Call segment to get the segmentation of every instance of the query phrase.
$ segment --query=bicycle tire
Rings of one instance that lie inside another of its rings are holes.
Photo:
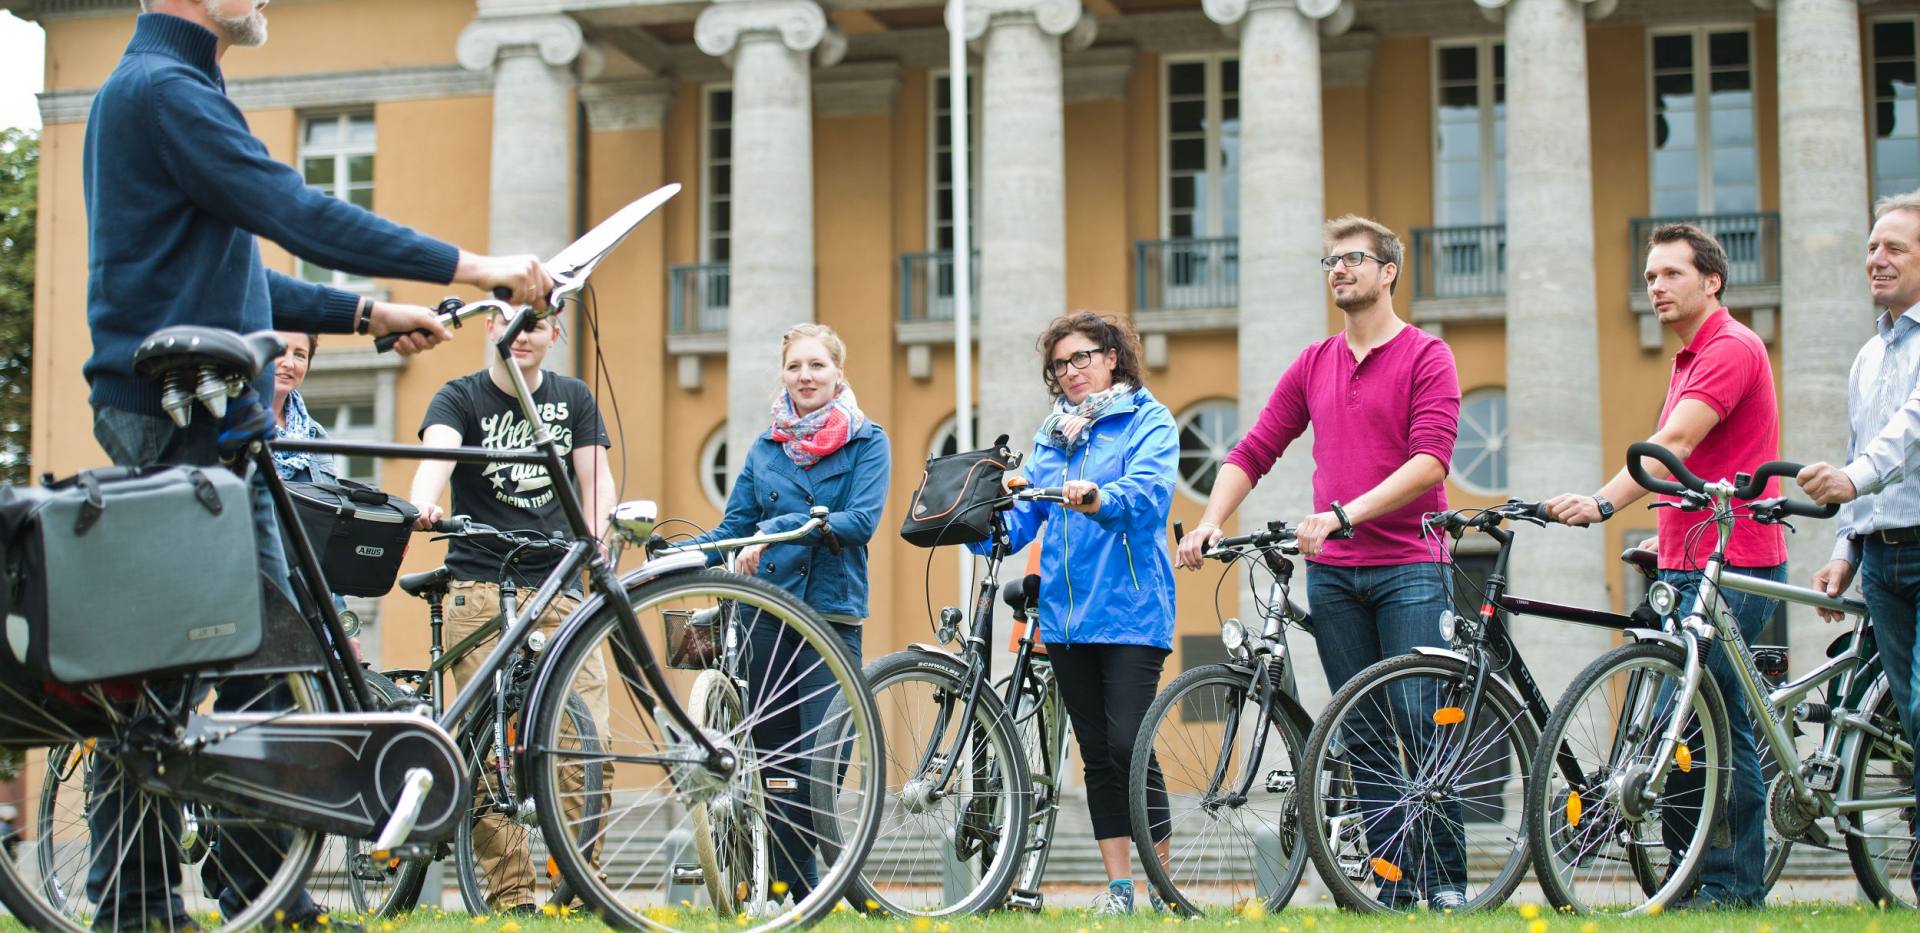
[[[980,675],[952,656],[909,649],[882,657],[866,667],[864,675],[885,723],[889,753],[886,815],[880,832],[887,845],[870,852],[848,895],[858,907],[905,917],[956,917],[982,912],[998,905],[1012,884],[1024,853],[1031,794],[1027,757],[1000,700]],[[954,770],[947,794],[910,787],[922,761],[958,746],[965,756],[948,764]],[[958,723],[970,678],[981,677],[972,723]],[[956,728],[970,727],[969,738],[955,746]],[[935,716],[925,732],[914,728],[929,712]]]
[[[743,790],[750,803],[744,807],[714,806],[707,802],[698,802],[689,807],[693,830],[693,841],[710,902],[723,917],[734,917],[742,905],[768,900],[772,894],[760,887],[771,882],[764,870],[756,870],[755,853],[765,851],[769,839],[766,822],[750,818],[764,809],[765,782],[752,779]],[[708,669],[697,674],[687,706],[689,717],[703,728],[725,736],[745,719],[746,711],[738,686],[718,670]]]
[[[689,805],[702,798],[761,808],[776,838],[768,847],[791,860],[820,855],[815,882],[803,889],[770,885],[779,902],[750,905],[734,930],[768,930],[817,919],[831,910],[850,885],[879,827],[882,743],[876,710],[854,657],[837,630],[792,595],[763,581],[720,570],[683,571],[632,586],[624,594],[649,637],[663,633],[668,612],[720,610],[740,628],[753,691],[745,703],[751,717],[721,743],[738,761],[731,773],[715,774],[687,752],[697,747],[665,713],[639,674],[640,663],[619,631],[617,610],[596,596],[575,613],[549,648],[528,733],[527,769],[546,838],[568,840],[552,850],[562,873],[584,904],[608,924],[622,929],[705,930],[721,916],[709,905],[701,907],[697,863],[687,854],[692,848]],[[556,690],[573,679],[588,658],[604,650],[609,661],[611,720],[600,759],[620,762],[608,793],[607,819],[593,839],[575,839],[564,824],[558,769],[577,754],[553,743],[562,704]],[[816,710],[822,717],[815,727],[781,745],[761,748],[753,736],[779,715],[807,716]],[[765,802],[736,795],[758,779],[770,789]],[[826,825],[844,845],[829,851],[822,846]],[[683,696],[692,678],[675,675],[668,683]],[[782,801],[776,779],[796,785]],[[838,805],[822,810],[816,795],[825,794]],[[800,844],[787,847],[778,837],[791,832]]]
[[[1044,685],[1038,698],[1024,690],[1018,695],[1023,708],[1014,712],[1014,728],[1016,737],[1026,751],[1028,773],[1033,792],[1028,815],[1024,858],[1015,874],[1013,888],[1038,893],[1051,853],[1054,830],[1057,824],[1067,777],[1064,773],[1065,762],[1070,753],[1065,744],[1068,726],[1067,715],[1057,682],[1050,671],[1040,680]]]
[[[1642,785],[1657,763],[1648,761],[1668,723],[1660,704],[1671,702],[1668,684],[1679,684],[1685,657],[1680,648],[1666,643],[1636,642],[1609,651],[1578,674],[1543,728],[1528,782],[1525,814],[1536,879],[1555,908],[1576,913],[1613,912],[1644,914],[1666,908],[1691,891],[1703,865],[1719,809],[1726,801],[1725,775],[1731,753],[1726,714],[1715,680],[1703,675],[1691,706],[1701,739],[1675,751],[1676,767],[1702,771],[1701,787],[1623,809],[1620,801],[1633,799],[1623,788]],[[1660,835],[1668,807],[1697,814],[1679,832],[1684,833],[1678,863]],[[1575,798],[1558,764],[1560,753],[1572,756],[1597,788]],[[1615,862],[1630,863],[1625,875],[1609,881],[1600,871]],[[1662,880],[1650,895],[1644,891],[1641,873],[1651,870]],[[1651,862],[1634,869],[1627,854],[1635,850]]]
[[[1254,738],[1240,741],[1237,730],[1244,715],[1258,714],[1251,673],[1221,663],[1193,668],[1176,678],[1148,707],[1129,768],[1129,808],[1133,839],[1154,892],[1171,908],[1190,917],[1214,910],[1275,912],[1285,907],[1297,889],[1306,864],[1298,807],[1299,769],[1302,736],[1276,699],[1263,730],[1270,728],[1259,761],[1246,762]],[[1148,797],[1153,764],[1159,765],[1170,807],[1164,823],[1155,824]],[[1221,787],[1236,786],[1250,775],[1254,779],[1244,800],[1218,797]],[[1164,832],[1169,852],[1166,864],[1147,854],[1157,852],[1156,837]],[[1165,728],[1192,724],[1200,734],[1177,736]],[[1232,732],[1216,736],[1211,724],[1224,721]],[[1183,824],[1182,816],[1191,813],[1203,817]],[[1207,689],[1219,697],[1201,696]]]
[[[1886,907],[1917,907],[1910,879],[1913,866],[1913,835],[1914,765],[1911,738],[1903,752],[1897,742],[1904,734],[1882,672],[1865,695],[1872,708],[1870,723],[1894,742],[1857,729],[1851,738],[1844,760],[1845,800],[1869,797],[1900,797],[1906,805],[1887,816],[1888,810],[1855,811],[1845,845],[1851,865],[1868,901]],[[1880,778],[1869,787],[1876,760],[1885,764],[1877,770]],[[1891,854],[1904,851],[1906,859]],[[1881,819],[1870,819],[1871,814],[1881,814]]]
[[[43,786],[32,821],[36,837],[13,848],[0,847],[0,900],[21,923],[33,929],[82,933],[102,919],[86,881],[93,841],[87,817],[107,804],[88,791],[90,786],[125,797],[128,811],[176,815],[145,826],[159,834],[157,869],[179,876],[172,886],[180,911],[164,906],[140,923],[168,930],[187,918],[206,931],[243,931],[271,921],[298,896],[320,856],[324,835],[301,828],[277,828],[266,834],[254,830],[254,822],[136,784],[101,748],[114,747],[124,726],[111,724],[85,734],[73,733],[68,741],[41,746],[39,768],[57,778],[51,787]],[[201,678],[233,693],[220,699],[230,711],[280,707],[276,696],[283,688],[294,709],[319,713],[332,709],[329,687],[318,675],[294,674],[271,677]],[[265,874],[264,883],[241,882],[217,843],[202,843],[202,834],[219,838],[223,824],[244,835],[252,851],[235,846],[233,863],[244,861]],[[99,896],[123,902],[137,898],[121,884],[133,885],[132,872],[115,871],[101,882]],[[255,891],[231,917],[221,914],[215,892],[226,889]],[[153,707],[153,693],[113,705],[127,722]],[[50,768],[54,757],[73,762],[72,767]],[[261,867],[264,861],[278,861],[272,868]]]
[[[1320,792],[1303,795],[1301,820],[1307,852],[1339,905],[1361,913],[1406,912],[1432,896],[1437,887],[1458,888],[1467,912],[1501,905],[1519,885],[1529,865],[1521,819],[1525,770],[1532,761],[1538,732],[1527,710],[1490,672],[1483,675],[1479,709],[1472,723],[1463,722],[1475,672],[1465,660],[1448,656],[1412,654],[1382,660],[1355,675],[1334,696],[1305,743],[1304,774],[1323,775],[1335,757],[1343,760],[1344,785],[1315,783]],[[1358,748],[1383,725],[1395,775],[1382,773],[1380,761],[1364,762]],[[1405,831],[1393,831],[1385,848],[1370,841],[1369,824],[1405,817]],[[1433,849],[1433,838],[1457,833],[1459,864]],[[1504,824],[1491,831],[1469,829],[1470,815],[1498,816]],[[1328,837],[1334,811],[1353,816],[1354,833],[1342,819],[1339,842]],[[1369,813],[1368,804],[1397,791],[1400,799]],[[1419,761],[1413,775],[1405,775],[1403,763]],[[1415,824],[1428,828],[1416,844]],[[1483,875],[1479,866],[1490,863],[1496,867]]]
[[[468,817],[460,821],[453,842],[454,867],[463,905],[469,914],[480,916],[518,909],[546,910],[549,906],[557,909],[572,899],[560,889],[561,876],[538,823],[529,821],[533,814],[525,810],[511,814],[482,812],[478,803],[470,800]],[[464,731],[460,745],[474,783],[476,800],[481,793],[500,796],[498,773],[492,765],[493,726],[491,689],[479,705],[474,727]],[[583,808],[576,833],[588,837],[594,834],[604,810],[604,776],[599,766],[581,766],[580,804]],[[598,754],[598,731],[583,697],[570,689],[565,698],[563,735],[577,736],[583,757]],[[531,900],[505,905],[498,904],[502,883],[522,884]],[[494,858],[492,871],[484,870],[477,844],[484,841],[505,851]],[[528,797],[509,794],[524,802]]]

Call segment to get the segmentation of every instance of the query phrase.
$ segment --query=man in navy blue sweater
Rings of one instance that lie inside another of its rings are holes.
[[[116,464],[215,463],[219,425],[205,410],[181,429],[162,413],[159,387],[133,373],[131,356],[142,339],[169,325],[196,324],[247,332],[270,329],[318,333],[404,334],[396,348],[403,353],[421,352],[451,337],[427,308],[379,302],[270,271],[261,262],[255,237],[264,236],[317,265],[352,273],[509,290],[517,303],[542,303],[554,285],[535,256],[493,257],[467,253],[308,187],[292,167],[273,160],[226,92],[219,61],[229,47],[264,44],[266,0],[140,0],[143,11],[122,60],[94,98],[85,136],[84,181],[89,227],[88,317],[94,352],[85,365],[98,440]],[[89,828],[93,839],[87,886],[97,928],[193,928],[181,895],[181,814],[177,805],[155,805],[103,770],[90,787]],[[230,922],[253,904],[284,861],[288,832],[213,831],[215,853],[201,864],[206,896],[216,898]],[[287,587],[287,568],[265,483],[255,476],[254,513],[260,570],[276,585]],[[221,688],[216,706],[227,709],[286,703],[284,687],[230,681]],[[271,922],[314,925],[325,911],[302,891],[284,904],[269,905]],[[260,399],[272,399],[273,370],[269,367],[256,387]]]

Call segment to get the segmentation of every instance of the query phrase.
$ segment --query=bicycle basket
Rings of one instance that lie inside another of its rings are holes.
[[[703,670],[715,667],[721,648],[721,620],[727,603],[723,602],[716,607],[703,610],[663,609],[667,663],[670,668],[685,670]]]
[[[1013,462],[1006,435],[1001,435],[990,448],[933,458],[927,461],[924,476],[909,505],[909,511],[901,529],[902,538],[916,547],[929,548],[986,541],[990,533],[993,511],[989,503],[1003,494],[1001,483],[1005,472]]]

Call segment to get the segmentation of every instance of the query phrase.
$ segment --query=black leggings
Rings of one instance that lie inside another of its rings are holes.
[[[1152,646],[1088,643],[1065,646],[1051,645],[1046,647],[1084,762],[1088,804],[1096,839],[1130,838],[1129,771],[1141,723],[1158,690],[1160,674],[1170,651]],[[1164,840],[1169,823],[1168,801],[1156,762],[1150,762],[1148,789],[1149,825],[1160,828],[1155,841]]]

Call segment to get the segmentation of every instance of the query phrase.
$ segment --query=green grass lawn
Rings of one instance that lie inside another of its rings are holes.
[[[1631,929],[1664,933],[1844,931],[1851,933],[1889,933],[1920,930],[1920,912],[1880,911],[1850,904],[1808,903],[1755,911],[1677,914],[1637,918],[1558,916],[1537,905],[1510,906],[1482,914],[1365,917],[1323,909],[1294,909],[1271,915],[1220,916],[1183,921],[1146,912],[1129,918],[1097,918],[1084,908],[1050,908],[1040,915],[997,913],[988,917],[940,921],[869,918],[843,909],[812,928],[823,933],[1139,933],[1174,926],[1190,928],[1248,927],[1268,933],[1381,933],[1434,929],[1472,933],[1609,933]],[[368,923],[369,933],[572,933],[604,928],[596,919],[584,914],[515,921],[424,909],[402,918]],[[706,928],[709,933],[724,933],[735,926],[716,922]],[[0,915],[0,930],[20,929],[12,919]]]

